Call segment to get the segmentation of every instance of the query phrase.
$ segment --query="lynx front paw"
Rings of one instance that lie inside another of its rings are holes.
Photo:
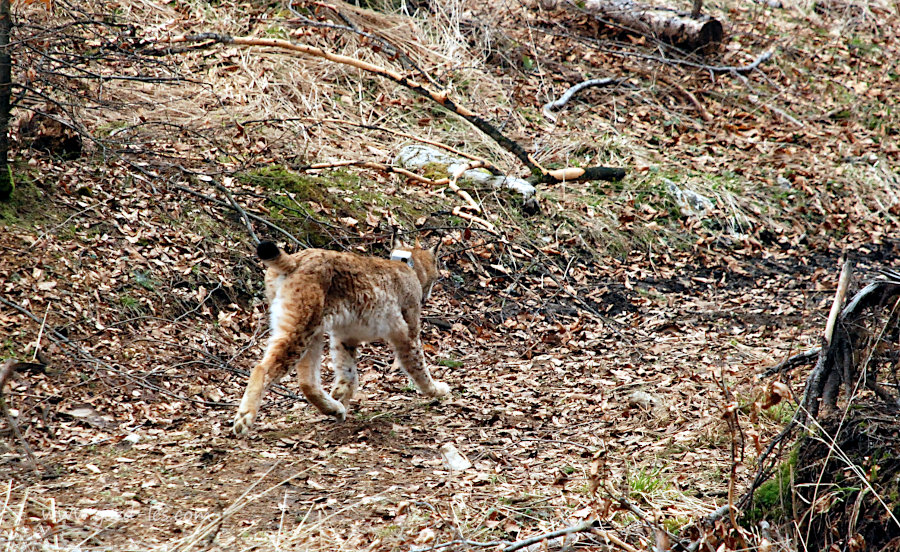
[[[337,408],[334,412],[330,414],[335,417],[336,421],[343,422],[346,418],[346,409],[342,403],[336,403]]]
[[[448,384],[444,382],[434,382],[434,392],[430,395],[436,397],[442,397],[450,394],[450,388]]]
[[[233,431],[236,437],[243,437],[247,435],[254,422],[255,415],[251,412],[238,412],[233,423]]]

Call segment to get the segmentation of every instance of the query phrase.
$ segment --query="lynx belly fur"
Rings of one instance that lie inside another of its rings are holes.
[[[426,396],[441,396],[449,393],[448,384],[434,381],[425,365],[420,336],[420,314],[422,301],[428,298],[438,274],[434,249],[399,247],[400,261],[366,257],[350,253],[310,249],[289,256],[271,242],[262,242],[256,252],[267,268],[265,277],[266,293],[270,308],[270,336],[264,356],[252,372],[234,421],[233,430],[237,436],[246,435],[254,423],[263,395],[268,388],[295,367],[303,395],[320,411],[343,421],[350,400],[359,386],[356,364],[358,346],[362,343],[381,339],[387,341],[395,352],[398,363]],[[334,370],[334,384],[330,395],[323,391],[320,372],[325,333],[330,336],[331,363]]]

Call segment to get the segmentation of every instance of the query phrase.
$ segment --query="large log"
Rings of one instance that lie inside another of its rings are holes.
[[[723,26],[719,21],[708,16],[693,18],[689,14],[666,8],[656,7],[640,4],[631,0],[586,0],[584,8],[587,12],[600,16],[639,34],[655,37],[688,51],[709,50],[716,48],[723,38]]]

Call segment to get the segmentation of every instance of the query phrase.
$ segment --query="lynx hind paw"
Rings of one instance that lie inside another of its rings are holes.
[[[236,416],[233,425],[233,431],[236,437],[245,437],[248,433],[253,424],[255,416],[250,412],[239,412]]]
[[[331,394],[332,398],[342,403],[346,410],[349,406],[350,401],[354,395],[352,387],[348,384],[339,384],[332,390]]]
[[[437,397],[441,397],[449,395],[451,391],[450,387],[447,383],[443,382],[434,382],[434,391],[431,396]]]

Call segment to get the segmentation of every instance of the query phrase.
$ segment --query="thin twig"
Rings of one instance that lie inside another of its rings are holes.
[[[538,535],[512,543],[504,548],[502,552],[512,552],[539,542],[575,533],[585,532],[589,532],[601,525],[598,519],[591,519],[570,527]]]
[[[142,378],[133,375],[93,356],[58,332],[52,330],[47,333],[47,337],[56,344],[66,347],[66,354],[75,359],[86,364],[93,364],[118,375],[140,386],[183,401],[214,407],[234,407],[236,404],[210,401],[181,396],[164,388],[150,383]],[[22,313],[36,322],[40,323],[40,318],[26,308],[0,297],[1,303]]]
[[[230,192],[223,184],[214,181],[214,184],[226,197],[234,210],[238,212],[242,218],[247,229],[251,236],[254,245],[258,245],[260,241],[253,228],[248,215],[246,211],[239,205]]]
[[[189,550],[206,537],[214,530],[218,531],[224,521],[251,503],[265,496],[289,482],[307,473],[316,465],[314,464],[286,478],[266,489],[259,494],[250,498],[246,498],[252,490],[258,486],[280,463],[281,459],[277,459],[273,465],[238,497],[232,504],[213,520],[199,527],[185,540],[173,549],[179,552],[185,552]]]
[[[807,351],[793,355],[783,360],[776,365],[769,368],[761,374],[760,378],[764,378],[774,374],[788,371],[796,366],[803,365],[818,357],[821,347],[817,347]]]
[[[37,359],[38,352],[40,351],[40,346],[41,340],[46,324],[47,316],[52,302],[48,301],[38,335],[35,342],[35,348],[32,360],[33,361]],[[2,390],[2,379],[0,379],[0,390]]]
[[[732,512],[735,506],[728,504],[726,504],[703,518],[700,522],[699,525],[706,527],[712,527],[716,522]],[[701,533],[701,537],[689,544],[686,548],[687,552],[696,552],[705,541],[705,535]]]
[[[585,89],[592,87],[596,87],[618,85],[626,82],[625,78],[602,78],[600,79],[589,79],[574,85],[568,89],[556,100],[547,103],[543,106],[542,111],[545,117],[555,122],[556,118],[555,112],[563,108],[576,94]]]
[[[412,549],[411,552],[425,552],[462,544],[471,547],[501,547],[502,552],[512,552],[540,542],[575,533],[590,532],[600,527],[600,522],[596,519],[591,519],[566,528],[540,534],[524,539],[513,542],[505,541],[497,541],[481,542],[461,539],[422,548]],[[605,537],[619,546],[624,548],[630,552],[638,552],[632,547],[606,531],[598,531]]]
[[[675,80],[668,77],[662,74],[657,75],[657,79],[666,83],[673,87],[693,105],[705,122],[711,122],[714,118],[696,96]]]
[[[317,163],[300,167],[297,169],[302,171],[319,170],[349,166],[357,166],[381,171],[394,173],[424,184],[431,186],[438,186],[446,183],[446,181],[438,181],[427,178],[412,172],[404,168],[371,161],[355,160],[344,160],[342,161]]]
[[[699,69],[713,73],[728,73],[736,75],[743,75],[758,69],[760,65],[772,59],[776,51],[775,47],[763,52],[749,64],[738,66],[710,65],[685,59],[664,57],[638,52],[617,50],[605,47],[608,41],[570,33],[564,33],[542,30],[538,28],[538,30],[550,36],[573,39],[592,45],[596,51],[622,57],[628,57],[654,61],[670,65],[679,65]]]
[[[675,535],[669,531],[661,524],[650,518],[650,516],[636,505],[632,503],[624,496],[618,496],[611,492],[609,488],[606,488],[607,493],[612,497],[624,508],[630,511],[639,517],[643,521],[648,524],[663,532],[668,536],[670,540],[679,543],[682,547],[685,544]]]

